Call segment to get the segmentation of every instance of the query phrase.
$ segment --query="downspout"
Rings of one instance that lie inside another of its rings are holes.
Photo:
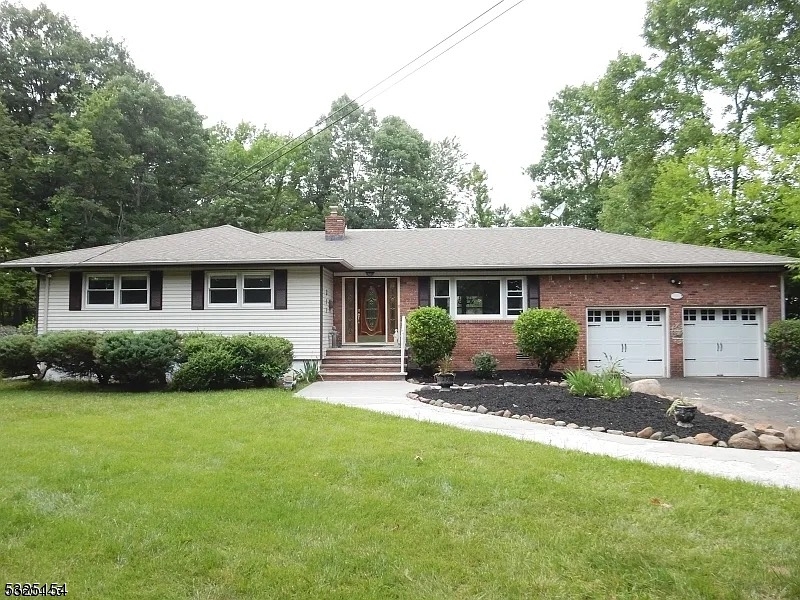
[[[781,310],[781,320],[786,320],[786,303],[785,280],[785,275],[786,274],[782,273],[780,279],[780,294],[781,304],[780,302]]]
[[[35,274],[39,278],[44,277],[44,298],[41,323],[38,323],[39,303],[39,294],[37,293],[36,305],[37,319],[37,330],[42,329],[36,332],[42,334],[47,333],[48,327],[49,302],[51,273],[44,273],[37,271],[35,267],[30,267],[31,272]]]

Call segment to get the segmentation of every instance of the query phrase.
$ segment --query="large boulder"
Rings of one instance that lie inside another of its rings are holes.
[[[629,386],[632,393],[641,393],[660,396],[665,395],[659,382],[655,379],[643,379],[632,382]]]
[[[783,440],[777,436],[766,434],[761,434],[758,439],[763,449],[767,450],[778,451],[785,451],[786,447]]]
[[[784,433],[784,442],[787,448],[794,450],[800,450],[800,427],[787,427]]]
[[[728,441],[728,446],[735,448],[744,449],[756,450],[760,448],[760,444],[758,436],[752,431],[747,430],[733,435]]]

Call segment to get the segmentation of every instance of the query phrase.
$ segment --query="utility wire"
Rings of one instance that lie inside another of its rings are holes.
[[[227,190],[269,167],[288,154],[339,123],[362,107],[356,102],[434,50],[507,0],[500,0],[493,5],[450,34],[373,86],[311,127],[262,158],[232,176],[217,187],[214,194],[205,201],[214,200]],[[526,0],[518,1],[426,61],[384,89],[369,97],[363,104],[365,105],[386,92],[477,33]],[[171,213],[166,219],[139,233],[138,237],[115,244],[94,255],[55,270],[50,273],[71,268],[97,258],[111,251],[138,240],[148,233],[157,229],[173,218],[180,217]],[[314,127],[334,115],[346,109],[355,104],[348,112],[314,132]],[[285,242],[278,243],[297,249],[297,247]],[[282,152],[270,160],[277,152]]]

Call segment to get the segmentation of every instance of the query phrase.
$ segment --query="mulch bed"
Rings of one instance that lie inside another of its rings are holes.
[[[542,383],[548,381],[560,381],[564,378],[561,372],[549,371],[546,378],[542,378],[538,370],[504,370],[498,371],[495,377],[491,379],[482,379],[478,377],[474,371],[459,371],[455,372],[456,377],[455,381],[459,386],[467,383],[476,385],[490,383],[502,383],[506,382],[519,383],[538,382]],[[410,369],[408,372],[408,379],[418,383],[435,384],[435,380],[434,376],[425,376],[420,369]]]
[[[674,434],[682,438],[704,432],[712,434],[718,439],[727,441],[731,436],[744,430],[744,428],[716,417],[697,412],[692,428],[677,427],[673,417],[666,416],[665,412],[672,401],[646,394],[634,393],[621,399],[611,400],[573,396],[565,387],[544,385],[519,387],[492,385],[467,389],[456,389],[448,391],[432,390],[420,392],[420,396],[433,400],[440,399],[451,404],[475,406],[483,405],[491,412],[506,409],[516,414],[555,419],[584,426],[639,432],[649,426],[667,435]],[[459,385],[466,382],[457,378]]]

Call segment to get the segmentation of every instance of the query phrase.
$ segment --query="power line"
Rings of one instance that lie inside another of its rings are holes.
[[[357,101],[421,59],[496,8],[507,0],[499,1],[389,75],[334,112],[319,121],[314,125],[270,153],[236,173],[217,187],[213,195],[205,201],[216,199],[229,188],[238,184],[267,168],[288,154],[339,123],[362,107]],[[364,105],[390,90],[403,81],[474,35],[526,0],[518,0],[517,2],[467,34],[387,87],[365,100]],[[94,255],[53,271],[54,272],[75,267],[134,241],[164,225],[170,219],[180,217],[172,214],[165,219],[153,226],[139,233],[137,237],[114,245]],[[354,107],[340,117],[314,132],[314,127],[352,105]],[[271,157],[278,152],[282,153],[265,163]],[[296,246],[282,242],[285,245],[296,248]]]

